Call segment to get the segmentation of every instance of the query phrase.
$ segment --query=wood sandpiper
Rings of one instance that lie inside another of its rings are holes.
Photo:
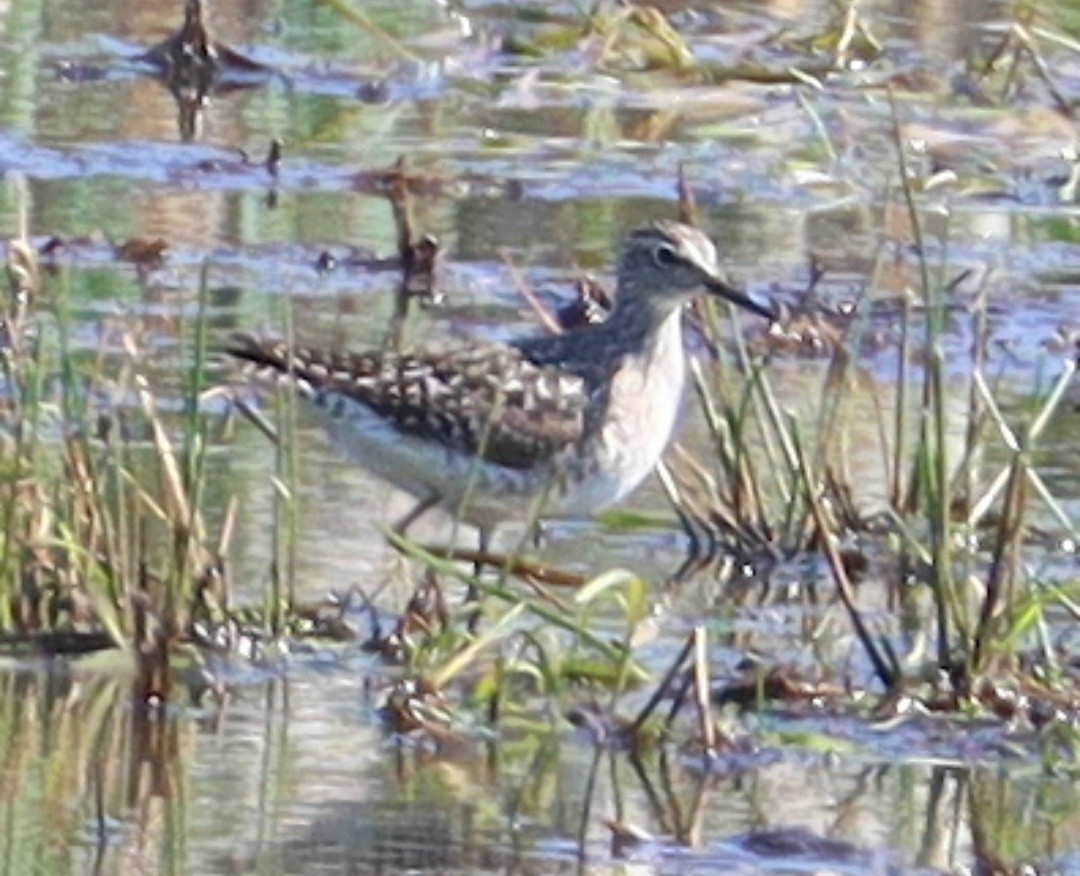
[[[673,434],[687,372],[681,310],[696,295],[704,290],[773,320],[776,314],[731,286],[720,271],[715,247],[703,232],[675,222],[662,221],[629,234],[618,261],[615,306],[606,321],[561,335],[396,352],[336,353],[238,335],[226,352],[254,365],[258,376],[289,384],[305,397],[347,457],[415,497],[418,504],[395,527],[401,532],[428,509],[438,505],[479,528],[482,547],[497,523],[534,514],[539,501],[546,516],[587,516],[616,503],[638,486],[653,469]]]

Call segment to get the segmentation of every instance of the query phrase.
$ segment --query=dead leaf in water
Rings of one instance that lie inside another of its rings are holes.
[[[142,267],[155,267],[161,264],[168,252],[168,244],[163,238],[149,238],[133,237],[115,247],[114,254],[118,260],[132,263]]]

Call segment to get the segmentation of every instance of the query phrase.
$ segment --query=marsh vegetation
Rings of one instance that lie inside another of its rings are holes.
[[[1066,872],[1076,867],[1080,458],[1080,312],[1075,113],[1080,87],[1075,3],[887,3],[349,3],[327,0],[237,13],[226,4],[16,3],[0,11],[0,208],[8,272],[0,323],[0,706],[0,860],[6,873],[261,872],[609,872],[639,861],[659,872]],[[689,312],[694,388],[680,437],[649,487],[596,521],[536,521],[505,527],[491,550],[472,551],[468,526],[443,517],[400,538],[388,526],[407,507],[376,479],[343,463],[289,395],[254,393],[219,350],[237,329],[360,350],[436,338],[555,332],[606,315],[612,248],[627,229],[662,215],[706,228],[741,285],[784,304],[783,318],[767,328],[710,305]]]

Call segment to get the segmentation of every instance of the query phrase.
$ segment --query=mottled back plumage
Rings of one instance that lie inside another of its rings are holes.
[[[405,434],[445,444],[463,453],[509,468],[525,469],[583,439],[591,388],[582,377],[535,364],[512,346],[470,345],[445,351],[338,353],[297,346],[290,350],[284,342],[261,340],[249,335],[235,335],[227,352],[275,376],[288,375],[316,406],[329,410],[345,399],[361,402]]]

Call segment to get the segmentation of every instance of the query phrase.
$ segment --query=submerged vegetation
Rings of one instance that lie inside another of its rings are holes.
[[[992,354],[995,298],[1020,296],[952,261],[949,220],[954,204],[1008,189],[1007,173],[905,133],[916,90],[902,75],[882,75],[874,65],[889,51],[857,4],[846,4],[814,33],[777,32],[734,54],[682,35],[679,16],[648,5],[596,3],[587,15],[522,11],[493,50],[508,58],[573,58],[590,75],[623,77],[644,89],[790,86],[818,141],[805,149],[829,166],[813,183],[848,191],[839,126],[816,101],[836,76],[843,90],[856,71],[875,106],[874,225],[857,292],[837,307],[828,297],[828,268],[813,267],[805,291],[782,291],[784,319],[756,333],[709,305],[690,315],[703,348],[692,373],[705,437],[672,449],[657,475],[670,507],[607,514],[605,530],[629,541],[674,533],[680,551],[663,581],[638,568],[592,569],[549,552],[535,559],[530,525],[504,553],[386,538],[405,558],[405,596],[394,601],[385,581],[350,580],[315,605],[298,596],[298,557],[303,554],[297,412],[287,394],[257,404],[214,353],[225,338],[212,313],[213,257],[202,255],[198,288],[184,289],[169,369],[135,314],[84,322],[75,317],[69,272],[50,270],[54,230],[35,243],[24,202],[20,230],[6,245],[6,292],[0,322],[0,653],[17,661],[81,662],[87,655],[118,654],[134,678],[135,725],[124,724],[113,680],[80,738],[77,709],[64,709],[53,732],[93,767],[76,782],[96,800],[92,845],[108,845],[109,813],[131,805],[146,762],[159,769],[148,785],[181,796],[182,779],[162,766],[178,748],[170,710],[225,700],[247,672],[286,671],[294,653],[321,646],[366,654],[365,682],[386,734],[399,748],[449,760],[490,746],[541,774],[570,726],[593,747],[576,829],[582,859],[594,824],[607,824],[616,858],[657,840],[641,830],[617,793],[609,811],[594,810],[593,792],[604,771],[632,770],[673,847],[696,846],[707,778],[751,771],[787,743],[842,756],[850,741],[813,723],[826,717],[880,730],[936,719],[953,734],[993,725],[1046,773],[1074,775],[1080,764],[1080,692],[1070,630],[1080,612],[1076,495],[1061,495],[1042,464],[1041,443],[1055,428],[1076,431],[1079,343],[1069,329],[1028,372],[1007,374]],[[447,304],[446,257],[417,201],[522,198],[522,184],[498,171],[432,172],[410,160],[350,174],[349,186],[390,202],[395,256],[351,252],[353,270],[398,272],[385,343],[402,344],[417,301],[427,310]],[[983,53],[969,56],[950,87],[987,112],[1030,99],[1071,120],[1074,106],[1044,50],[1080,51],[1068,36],[1046,26],[1034,5],[1019,4]],[[199,3],[188,2],[183,30],[136,60],[164,79],[181,106],[180,138],[193,139],[208,97],[226,87],[270,87],[271,69],[209,37]],[[231,556],[246,504],[211,480],[208,454],[227,452],[239,429],[263,432],[274,448],[262,485],[273,499],[257,584],[232,579]],[[976,858],[992,872],[1006,872],[1038,853],[1025,846],[1015,853],[986,833],[1016,802],[985,776],[961,779],[944,768],[930,783],[928,811],[936,814],[966,794]],[[578,272],[578,301],[556,313],[515,264],[508,264],[517,290],[549,332],[601,318],[611,299],[601,283]],[[799,831],[759,831],[745,840],[753,854],[861,861],[857,847]],[[110,256],[140,273],[161,268],[169,244],[150,235],[113,247]],[[265,163],[239,162],[233,170],[264,174],[273,210],[289,156],[276,139]],[[665,140],[680,115],[660,102],[633,123],[642,143]],[[326,7],[404,60],[413,54],[365,16],[334,2]],[[678,180],[666,180],[683,221],[698,222],[694,170],[681,166]],[[37,732],[40,715],[28,704],[0,721],[5,739]],[[702,779],[686,812],[671,789],[672,759]],[[151,754],[110,774],[106,749],[121,737]],[[1065,177],[1031,171],[1041,189],[1072,201],[1076,160]],[[795,368],[814,403],[791,402],[782,385]],[[520,85],[524,105],[546,86],[540,68]],[[739,619],[748,610],[773,610],[781,622],[766,627]],[[281,307],[283,335],[296,336],[295,312]],[[321,275],[338,267],[325,250],[312,260]],[[4,675],[13,703],[23,681]],[[376,104],[384,93],[368,82],[362,92]]]

